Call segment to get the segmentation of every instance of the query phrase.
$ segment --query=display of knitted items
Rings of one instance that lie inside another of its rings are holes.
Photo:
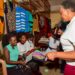
[[[4,0],[1,0],[0,3],[0,35],[3,34],[4,26],[4,12],[3,7],[4,9],[3,4],[4,6]]]
[[[30,0],[30,1],[31,6],[34,10],[35,8],[34,13],[45,11],[50,11],[50,0]]]
[[[4,13],[3,6],[4,0],[1,0],[0,3],[0,16],[3,16],[4,15],[3,11]]]
[[[30,32],[32,32],[33,24],[33,17],[31,12],[29,12],[29,20]]]
[[[16,32],[28,32],[32,31],[32,27],[33,19],[32,14],[30,12],[19,6],[16,6]]]
[[[33,55],[33,59],[41,61],[44,61],[45,60],[45,56],[44,55],[41,51],[37,50],[33,53],[32,57]]]
[[[22,3],[24,1],[22,0],[14,0],[17,2]]]
[[[4,28],[4,22],[1,22],[0,20],[0,35],[3,34]]]
[[[15,21],[16,23],[15,18],[15,6],[13,6],[13,10],[11,12],[10,6],[8,0],[7,1],[7,7],[8,9],[7,18],[9,30],[9,32],[15,31],[16,29],[16,24]]]
[[[13,1],[12,0],[8,0],[11,12],[12,10],[13,12]]]
[[[33,28],[33,34],[35,32],[39,32],[39,23],[38,19],[39,21],[38,15],[35,15],[34,17]]]
[[[41,16],[39,16],[39,24],[40,36],[45,36],[43,35],[47,36],[47,35],[50,31],[51,28],[49,19],[45,17]]]

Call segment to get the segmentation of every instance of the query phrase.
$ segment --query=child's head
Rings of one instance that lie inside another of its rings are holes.
[[[20,37],[20,41],[23,45],[27,40],[27,37],[25,33],[22,33]]]
[[[66,27],[67,26],[69,22],[65,22],[61,21],[57,24],[56,33],[56,34],[61,36],[64,31],[65,31]]]
[[[12,34],[10,35],[9,36],[9,43],[13,46],[17,45],[17,40],[16,35]]]
[[[33,34],[29,34],[29,39],[30,41],[34,41],[34,38]]]
[[[57,35],[61,36],[62,35],[64,31],[60,28],[59,28],[57,32]]]

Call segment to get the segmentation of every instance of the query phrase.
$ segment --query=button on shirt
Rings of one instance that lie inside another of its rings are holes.
[[[74,51],[74,49],[73,44],[74,46],[75,44],[75,17],[73,17],[69,24],[68,24],[66,29],[64,33],[63,34],[60,39],[62,46],[62,47],[65,52],[68,51]],[[67,62],[67,64],[74,66],[75,66],[75,62]],[[71,44],[72,41],[73,45]]]

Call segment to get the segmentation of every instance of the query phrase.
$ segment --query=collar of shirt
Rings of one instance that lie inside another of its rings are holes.
[[[75,20],[75,15],[71,20],[69,24],[68,23],[67,27],[71,27],[70,26]]]

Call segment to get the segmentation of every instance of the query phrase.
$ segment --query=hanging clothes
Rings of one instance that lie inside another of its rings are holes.
[[[49,13],[50,9],[50,2],[52,1],[48,0],[29,0],[32,8],[35,9],[35,12],[46,11],[48,11]]]
[[[32,32],[33,24],[33,17],[31,12],[27,11],[28,15],[28,19],[29,27],[29,32]],[[27,14],[26,13],[26,15],[27,15]]]
[[[17,6],[16,9],[16,32],[25,32],[25,26],[29,26],[25,24],[29,24],[25,22],[26,20],[27,18],[28,20],[28,16],[26,16],[26,11],[21,7]]]
[[[29,28],[30,32],[32,32],[33,24],[33,18],[32,13],[28,11],[29,13],[29,22],[30,30]]]
[[[0,3],[0,16],[4,16],[4,12],[3,14],[4,11],[3,8],[4,0],[1,0]]]
[[[4,22],[1,22],[0,20],[0,35],[3,34],[4,28]]]
[[[13,6],[13,9],[12,9],[8,0],[7,0],[6,5],[7,3],[7,10],[5,11],[8,11],[6,17],[7,15],[7,24],[6,25],[8,29],[8,33],[16,30],[16,26],[15,17],[16,10],[15,12],[15,5],[11,5]],[[11,12],[11,10],[12,10],[12,11]]]
[[[7,17],[8,10],[7,6],[7,2],[4,2],[4,15],[5,25],[5,29],[7,33],[9,33],[9,29]]]
[[[39,19],[37,14],[36,16],[35,14],[34,18],[33,22],[34,20],[33,25],[33,34],[35,32],[39,32]]]
[[[3,34],[4,26],[4,8],[3,10],[4,6],[3,8],[4,2],[4,0],[1,0],[0,3],[0,35]]]
[[[51,28],[49,19],[45,17],[41,16],[39,16],[39,24],[40,36],[47,36],[48,34],[49,33],[50,33]]]
[[[33,22],[32,14],[28,11],[19,6],[16,6],[16,32],[30,32],[32,30],[31,27],[32,24],[28,22]]]
[[[8,0],[11,12],[12,10],[13,12],[13,0]]]

